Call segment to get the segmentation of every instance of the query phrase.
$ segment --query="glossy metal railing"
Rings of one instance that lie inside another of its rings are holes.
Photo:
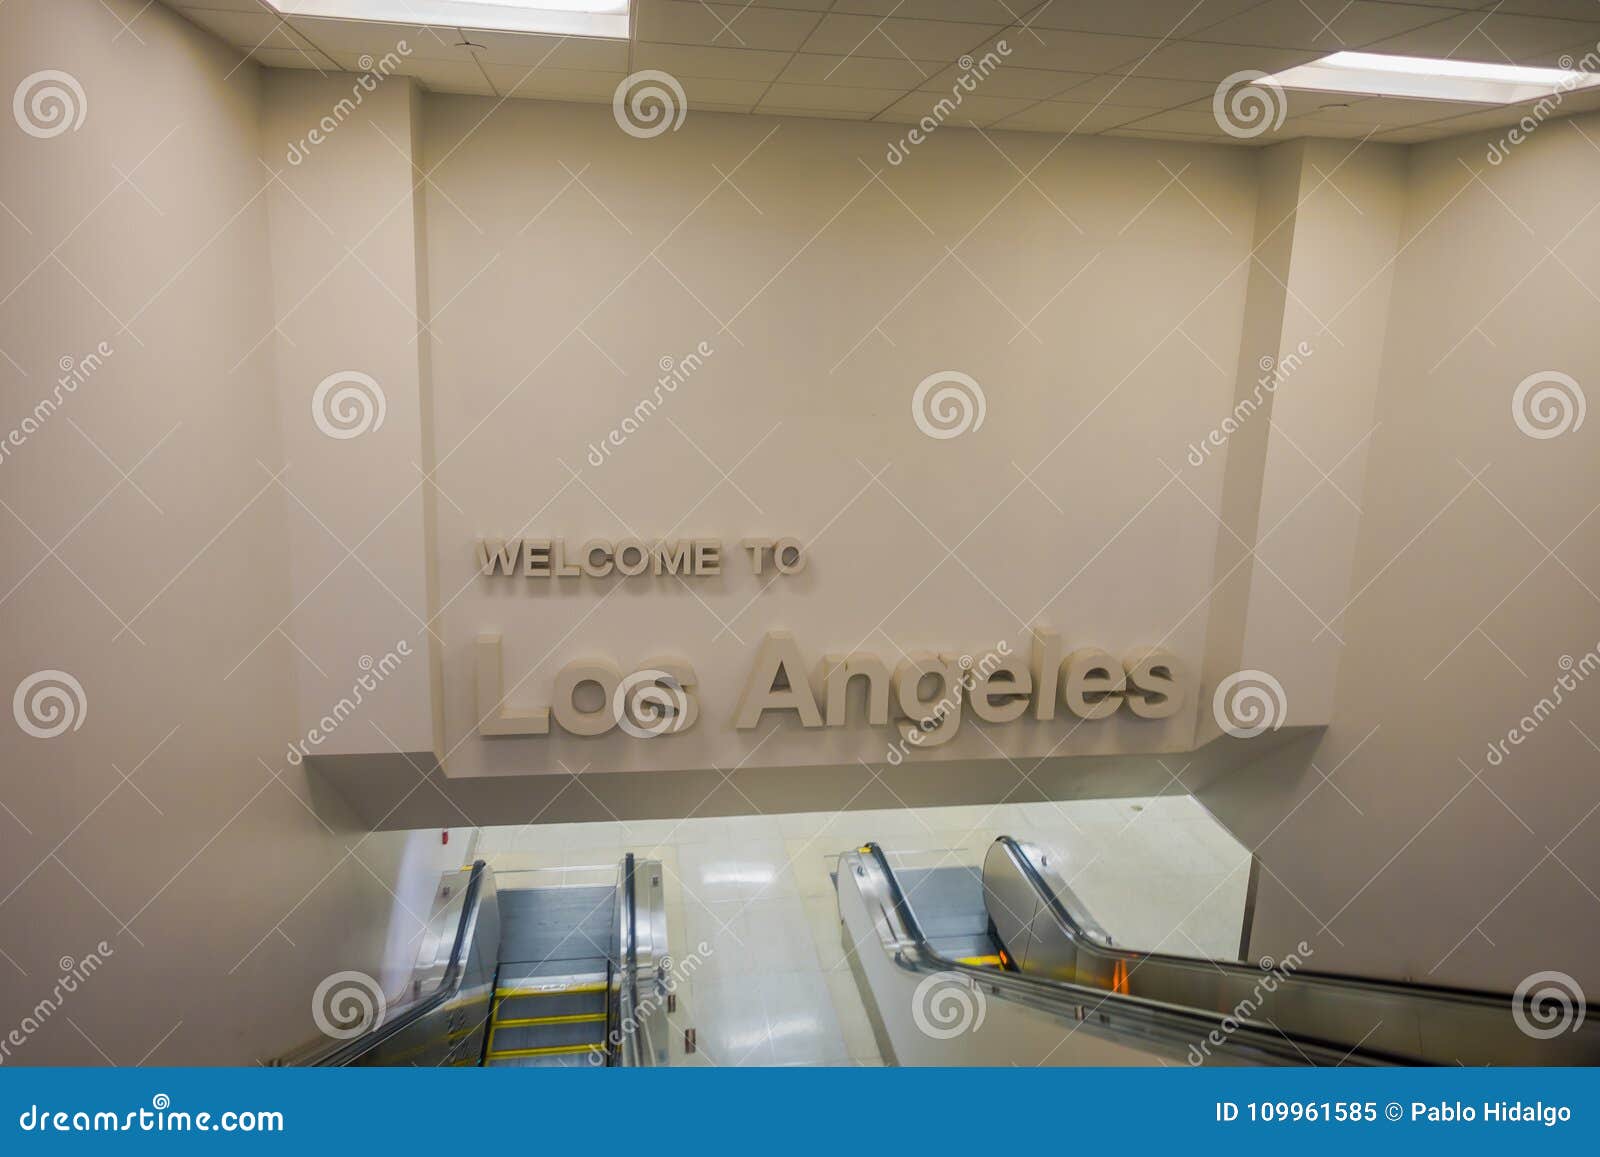
[[[963,963],[933,949],[883,850],[874,843],[840,857],[838,885],[846,955],[857,978],[885,1059],[904,1065],[1110,1065],[1171,1064],[1194,1060],[1196,1043],[1215,1037],[1216,1043],[1199,1058],[1207,1063],[1235,1065],[1372,1064],[1390,1060],[1372,1052],[1308,1038],[1291,1039],[1263,1022],[1225,1022],[1220,1014],[1061,980]]]
[[[350,1039],[322,1039],[278,1059],[277,1064],[300,1066],[426,1066],[478,1064],[498,959],[500,934],[494,872],[481,860],[467,869],[445,875],[440,892],[447,901],[436,909],[425,936],[438,946],[435,957],[420,964],[412,982],[413,1000],[389,1010],[381,1023]]]
[[[1353,977],[1305,968],[1306,948],[1262,967],[1230,961],[1121,949],[1099,929],[1070,888],[1051,869],[1039,847],[1002,836],[989,847],[983,870],[985,901],[994,933],[1023,973],[1217,1014],[1265,1019],[1282,1032],[1421,1064],[1600,1064],[1600,1033],[1593,1024],[1550,1036],[1532,1036],[1520,1026],[1540,1024],[1528,1003],[1518,1010],[1511,994],[1453,989],[1439,986]]]
[[[667,1021],[671,963],[668,954],[662,867],[656,860],[636,861],[632,853],[626,855],[619,878],[617,905],[617,936],[612,957],[620,963],[613,980],[614,999],[608,1064],[623,1067],[665,1066],[668,1062]]]

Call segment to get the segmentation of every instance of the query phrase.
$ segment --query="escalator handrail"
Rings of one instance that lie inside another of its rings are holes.
[[[871,857],[887,886],[896,914],[914,948],[896,954],[898,964],[916,970],[933,969],[960,974],[972,982],[1031,1005],[1069,1003],[1077,1005],[1080,1021],[1093,1017],[1109,1024],[1111,1015],[1128,1015],[1142,1020],[1158,1034],[1179,1042],[1201,1039],[1225,1020],[1223,1015],[1135,995],[1053,979],[969,964],[946,956],[932,947],[881,846],[871,841],[858,850]],[[1407,1063],[1407,1059],[1370,1048],[1354,1047],[1306,1036],[1286,1034],[1270,1025],[1235,1016],[1235,1025],[1224,1038],[1231,1048],[1256,1051],[1289,1064],[1350,1065],[1386,1065]]]
[[[1035,890],[1040,901],[1047,905],[1080,951],[1096,955],[1109,963],[1123,962],[1133,967],[1147,961],[1178,966],[1202,966],[1254,978],[1259,970],[1236,961],[1153,951],[1142,951],[1101,943],[1083,930],[1081,923],[1059,897],[1055,888],[1033,862],[1024,844],[1009,836],[998,836],[994,842],[1006,848],[1013,862]],[[1410,981],[1388,980],[1298,967],[1285,981],[1340,985],[1353,989],[1492,1005],[1497,1009],[1509,1008],[1513,1002],[1511,994]]]
[[[349,1065],[396,1034],[415,1024],[456,997],[460,992],[466,971],[467,956],[470,951],[470,937],[478,915],[487,863],[480,859],[472,864],[448,962],[437,987],[432,993],[405,1006],[400,1012],[351,1040],[333,1042],[308,1056],[296,1058],[292,1063],[298,1066],[336,1067]]]
[[[619,960],[622,974],[619,979],[617,1035],[614,1047],[605,1059],[608,1067],[638,1063],[627,1055],[630,1050],[637,1056],[638,1019],[636,1015],[637,1001],[637,924],[635,872],[637,862],[633,853],[627,852],[621,866],[620,943]]]

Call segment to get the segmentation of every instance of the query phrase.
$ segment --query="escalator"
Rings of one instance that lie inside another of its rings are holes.
[[[1297,958],[1261,968],[1232,961],[1127,950],[1100,927],[1037,846],[1001,836],[988,850],[983,865],[894,869],[882,848],[872,843],[840,857],[837,881],[844,946],[885,1061],[906,1065],[1360,1065],[1427,1064],[1593,1065],[1600,1062],[1600,1034],[1592,1023],[1555,1035],[1532,1035],[1523,1026],[1547,1023],[1528,997],[1368,979],[1311,971]]]
[[[614,867],[497,873],[482,861],[443,877],[405,1002],[387,1009],[378,1023],[348,1033],[335,1026],[328,1036],[282,1058],[276,1063],[300,1066],[638,1067],[667,1064],[667,1014],[671,985],[662,872],[659,861],[636,860],[631,853]]]

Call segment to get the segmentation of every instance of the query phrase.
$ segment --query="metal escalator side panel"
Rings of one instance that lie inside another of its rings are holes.
[[[1309,968],[1310,949],[1288,953],[1265,969],[1233,961],[1120,949],[1098,929],[1068,886],[1046,865],[1038,848],[1003,836],[992,845],[985,859],[986,892],[992,874],[1003,894],[1012,875],[1030,878],[1043,899],[1023,953],[1012,951],[1024,973],[1081,984],[1242,1021],[1270,1016],[1270,1023],[1287,1036],[1355,1049],[1392,1063],[1437,1064],[1600,1064],[1600,1024],[1575,1025],[1571,1031],[1546,1039],[1523,1032],[1510,995],[1336,974]]]

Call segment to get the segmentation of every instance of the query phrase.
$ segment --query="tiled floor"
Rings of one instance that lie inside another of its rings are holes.
[[[679,980],[673,1037],[673,1064],[753,1065],[882,1063],[853,977],[844,961],[831,874],[839,853],[874,839],[894,856],[915,855],[919,863],[979,864],[989,844],[1000,833],[1038,842],[1099,922],[1123,945],[1221,957],[1237,956],[1250,855],[1189,796],[877,811],[484,828],[475,851],[499,871],[537,868],[539,882],[591,882],[593,874],[572,869],[615,865],[626,851],[662,861],[672,955],[680,962],[704,943],[692,976]],[[696,1029],[698,1051],[685,1056],[682,1029]]]

